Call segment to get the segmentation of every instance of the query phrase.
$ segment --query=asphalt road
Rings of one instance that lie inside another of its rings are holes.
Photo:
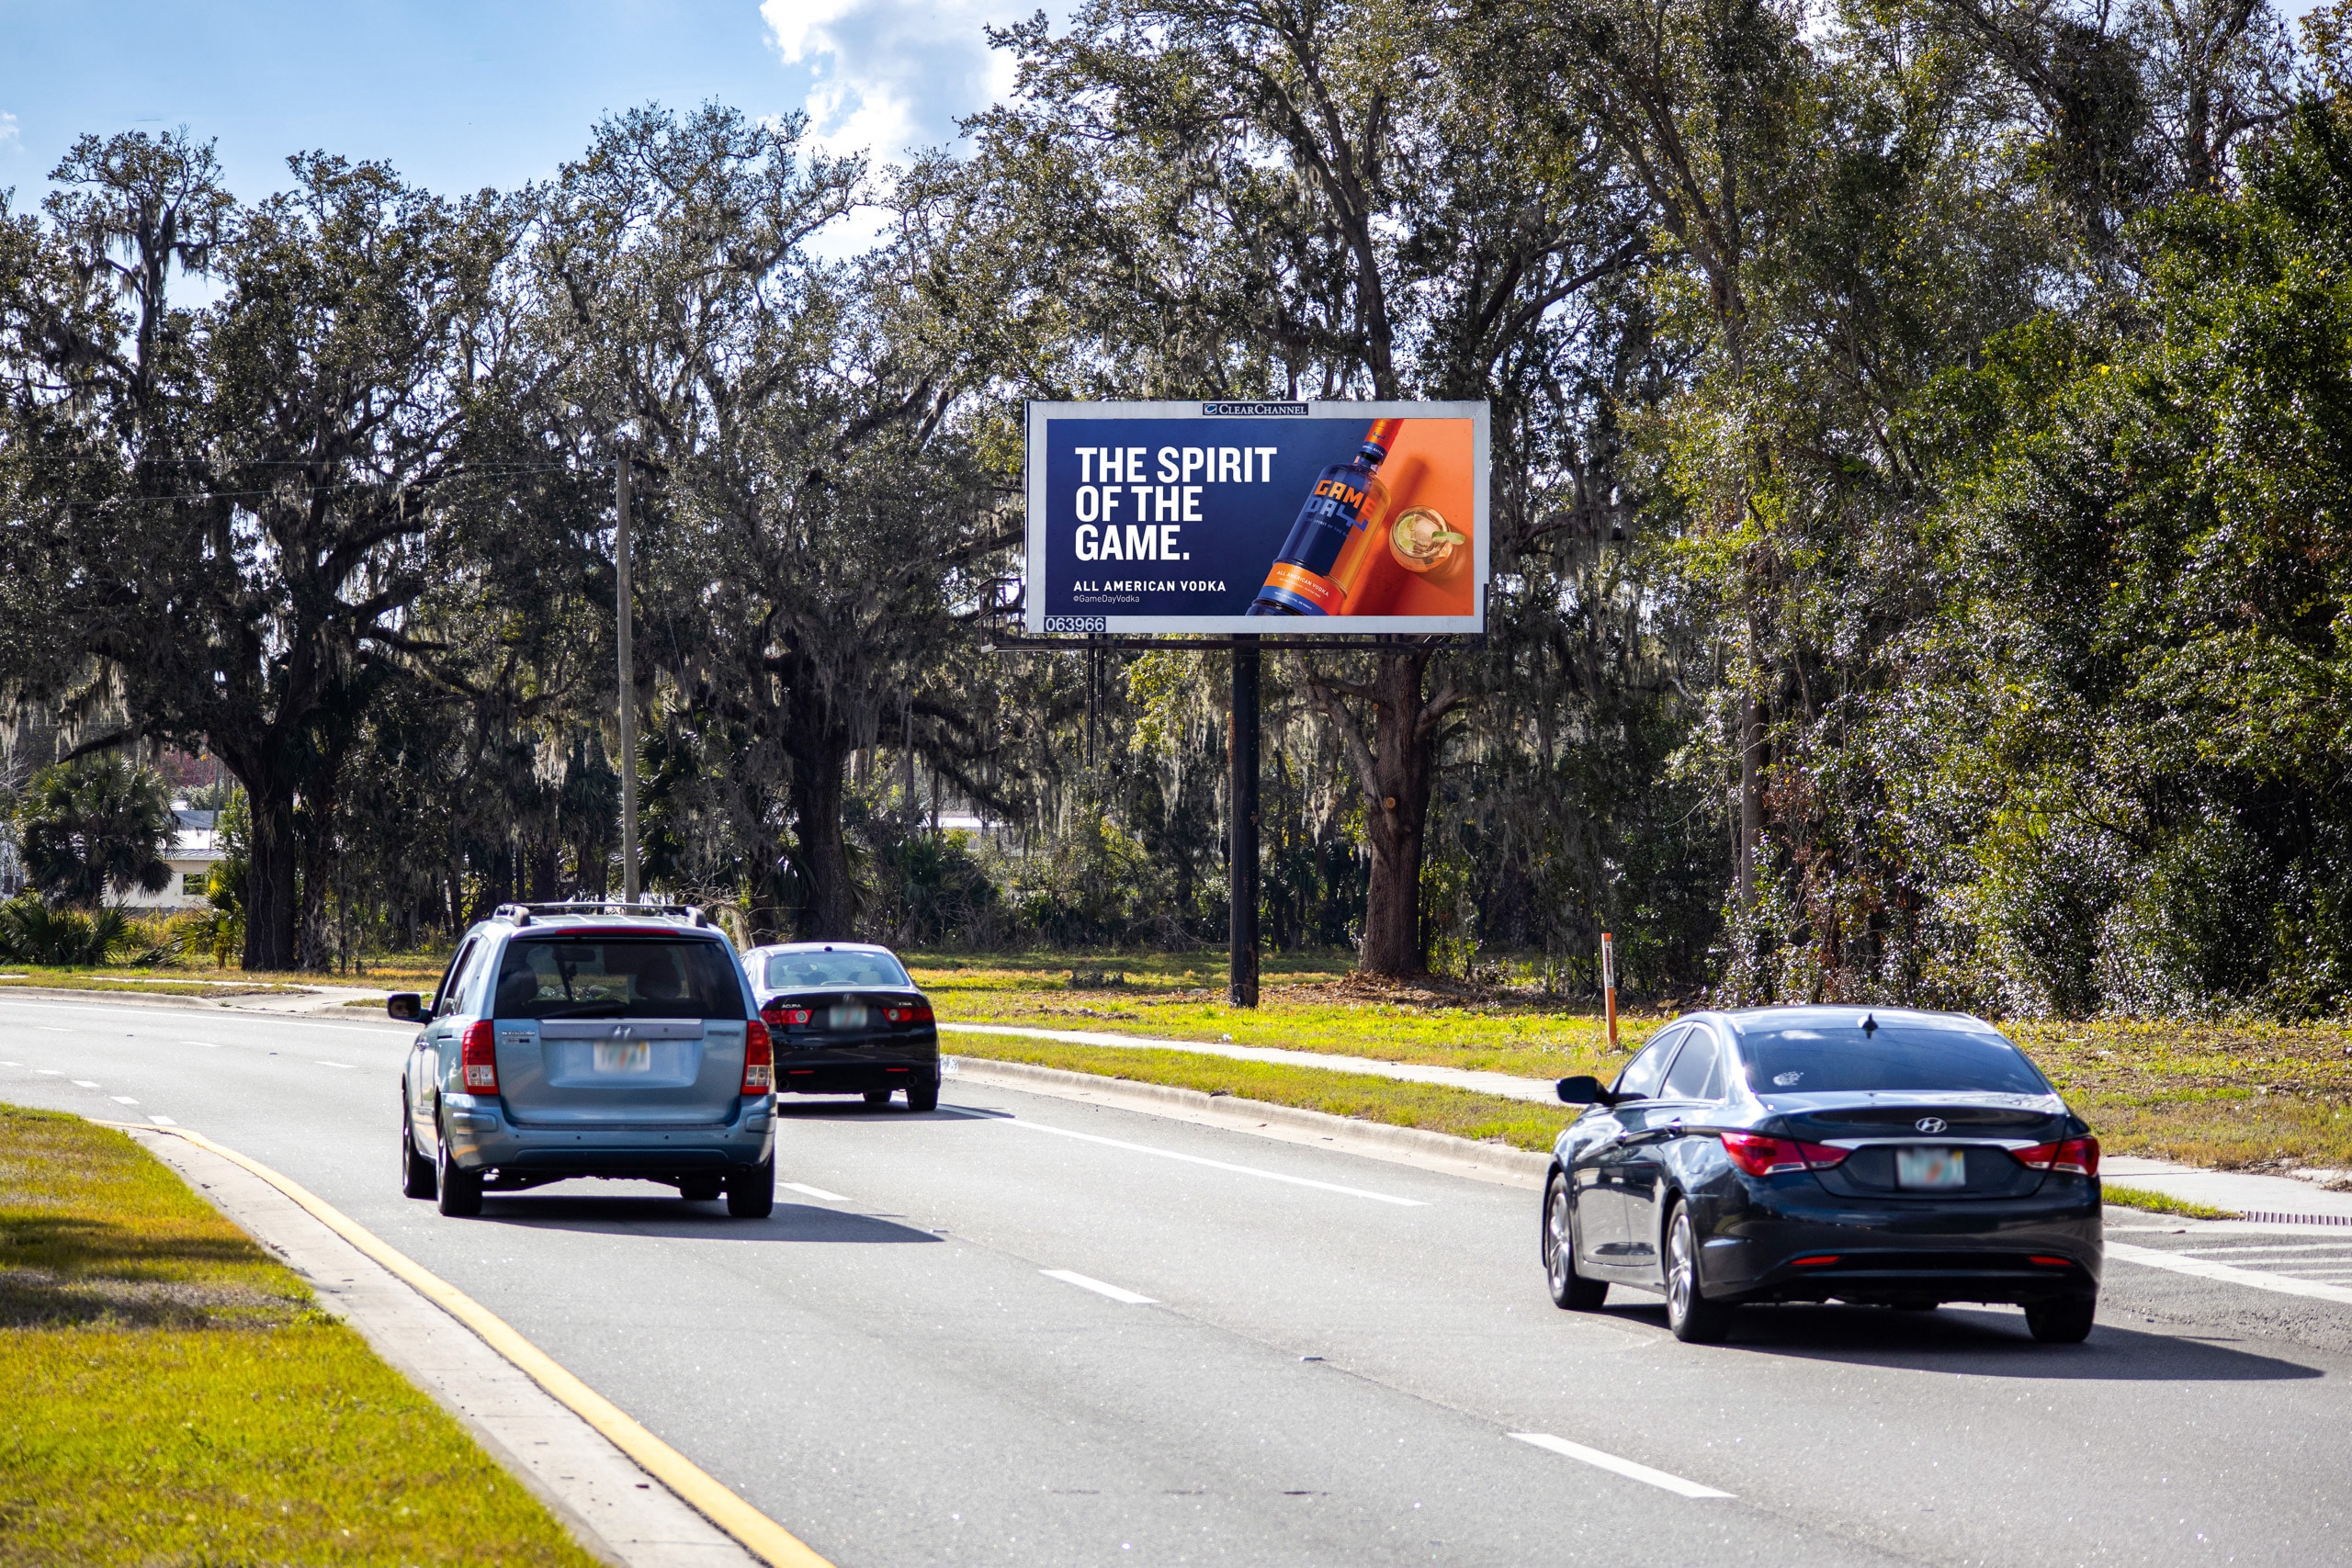
[[[2099,1326],[2081,1348],[2035,1347],[2015,1311],[1782,1308],[1747,1313],[1725,1347],[1679,1347],[1646,1296],[1588,1315],[1555,1312],[1542,1288],[1534,1194],[1209,1128],[950,1080],[933,1116],[828,1100],[787,1107],[778,1143],[781,1201],[771,1221],[744,1223],[646,1185],[582,1182],[487,1200],[481,1219],[449,1221],[396,1189],[397,1073],[410,1032],[363,1021],[311,1021],[205,1010],[0,998],[0,1100],[192,1127],[285,1171],[491,1307],[590,1383],[843,1568],[942,1563],[2189,1563],[2351,1561],[2352,1429],[2342,1404],[2352,1364],[2352,1309],[2149,1268],[2111,1264]],[[2205,1239],[2152,1221],[2124,1240],[2157,1248]],[[1650,1467],[1647,1481],[1591,1461]]]

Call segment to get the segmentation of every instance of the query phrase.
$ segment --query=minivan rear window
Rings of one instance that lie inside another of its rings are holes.
[[[741,984],[729,954],[716,941],[634,938],[605,940],[554,938],[510,940],[502,960],[493,1003],[493,1016],[504,1019],[609,1018],[690,1018],[740,1020],[746,1016]]]
[[[888,953],[819,950],[779,953],[769,955],[765,967],[765,985],[772,991],[874,987],[910,988],[913,983],[899,962]]]
[[[2053,1091],[2031,1063],[2003,1036],[1988,1032],[1882,1026],[1867,1036],[1857,1025],[1824,1025],[1770,1031],[1743,1030],[1741,1043],[1750,1085],[1758,1095],[1883,1091],[1951,1091],[2042,1096]]]

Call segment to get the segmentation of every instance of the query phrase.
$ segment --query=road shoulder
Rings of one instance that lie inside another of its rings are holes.
[[[305,1278],[325,1308],[347,1323],[383,1358],[458,1419],[481,1444],[565,1523],[590,1551],[622,1568],[746,1568],[757,1561],[479,1338],[268,1184],[224,1158],[167,1134],[134,1132],[132,1135],[236,1224]]]

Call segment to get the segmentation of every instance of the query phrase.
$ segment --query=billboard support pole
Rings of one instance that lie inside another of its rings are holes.
[[[1251,1009],[1259,1006],[1258,898],[1260,782],[1261,654],[1253,636],[1236,636],[1232,646],[1228,809],[1229,914],[1229,1004]]]

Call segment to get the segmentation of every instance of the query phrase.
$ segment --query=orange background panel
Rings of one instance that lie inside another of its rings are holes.
[[[1475,477],[1473,470],[1473,423],[1467,419],[1408,419],[1379,473],[1388,490],[1391,502],[1377,524],[1383,539],[1366,569],[1364,580],[1341,614],[1351,615],[1468,615],[1474,613],[1476,579]],[[1470,537],[1461,547],[1466,557],[1439,583],[1399,566],[1385,543],[1386,527],[1401,512],[1417,505],[1435,509],[1453,530]]]

